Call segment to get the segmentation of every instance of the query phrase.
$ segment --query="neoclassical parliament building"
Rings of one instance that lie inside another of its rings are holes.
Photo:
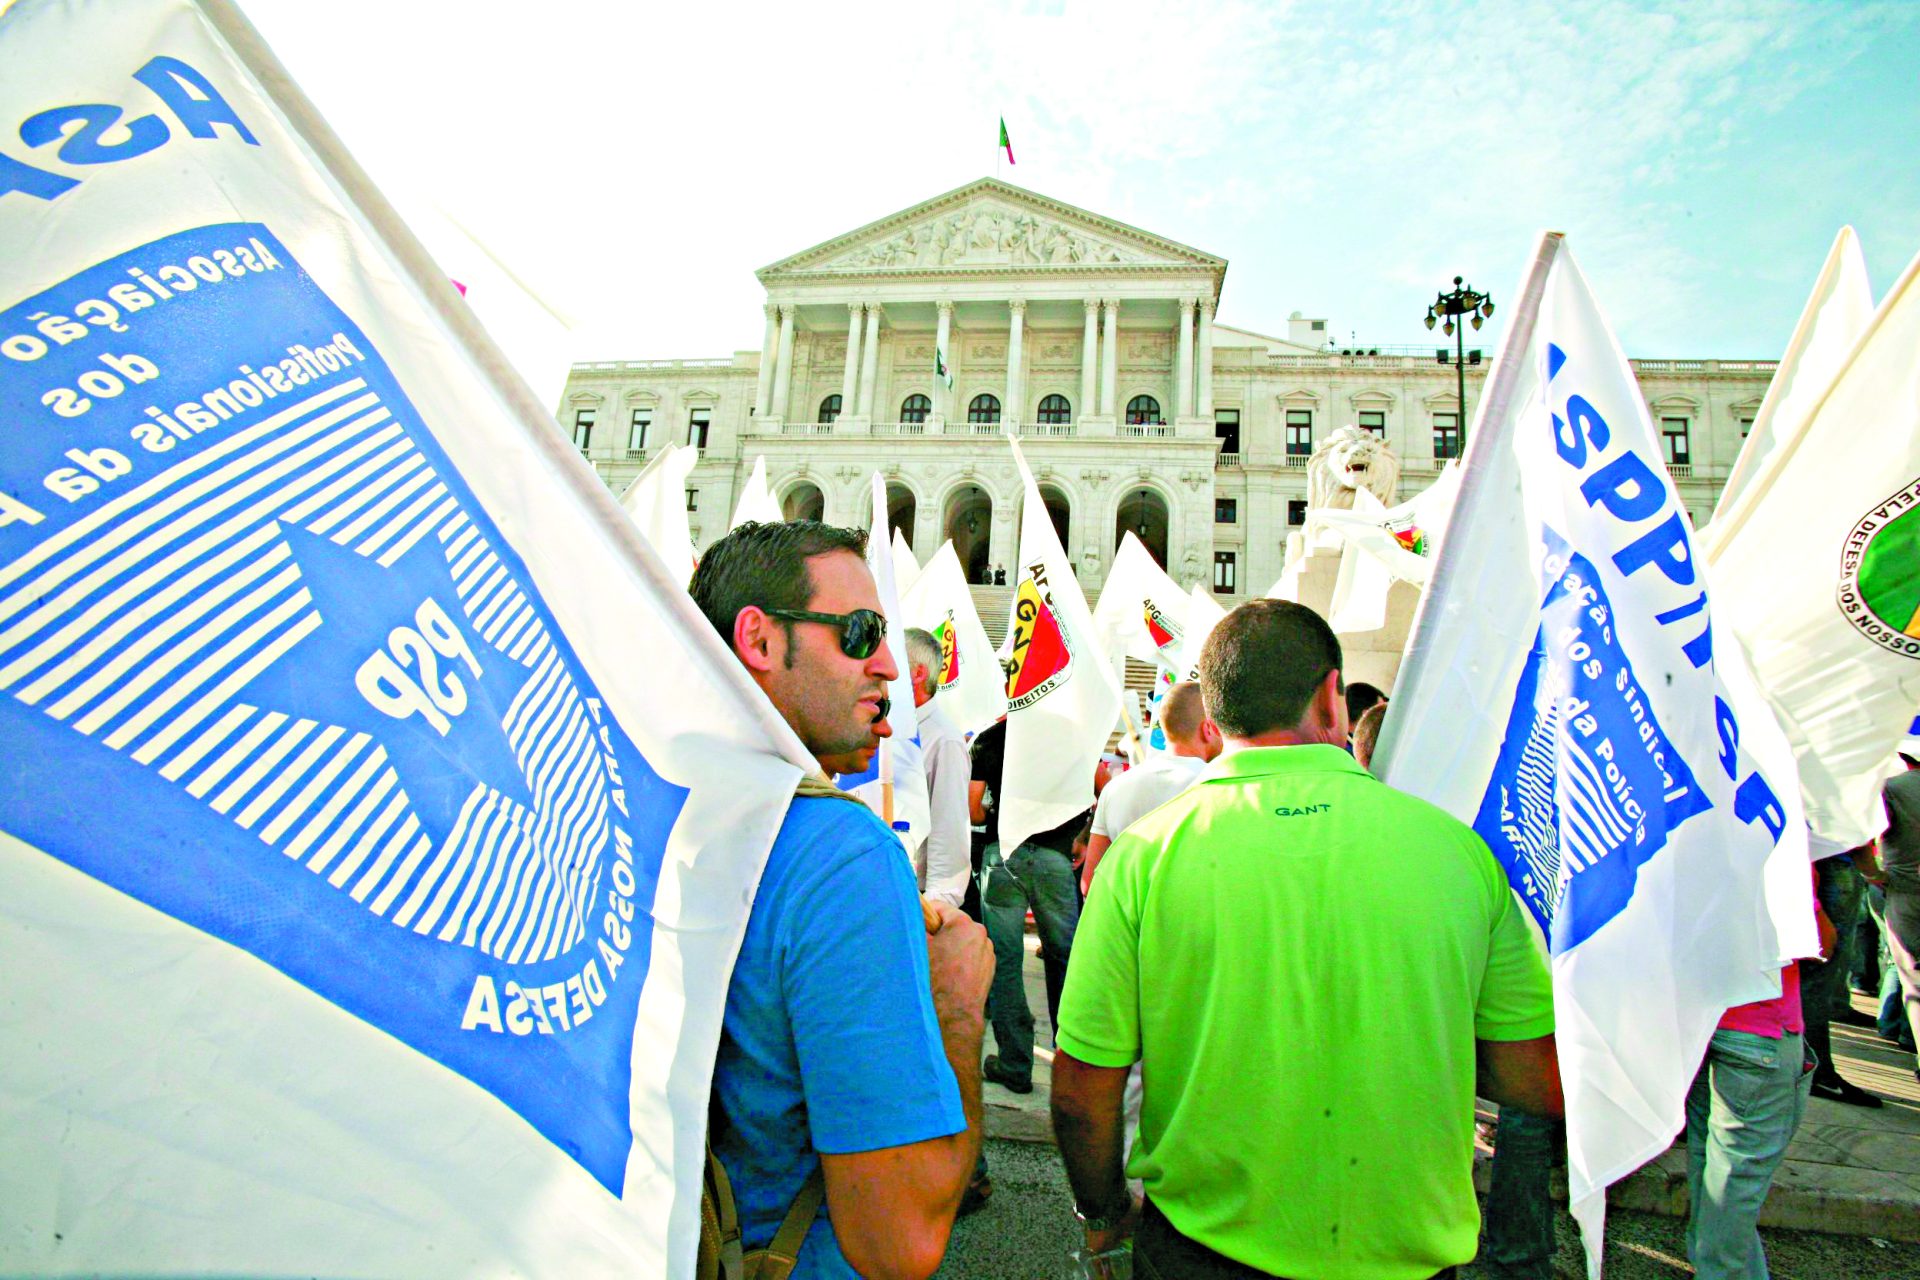
[[[1401,460],[1400,497],[1421,491],[1461,446],[1456,374],[1440,339],[1421,349],[1340,346],[1324,321],[1291,314],[1276,335],[1218,322],[1227,260],[997,180],[982,178],[758,270],[767,295],[763,349],[720,358],[618,360],[573,365],[557,418],[616,494],[668,442],[701,450],[687,487],[688,517],[698,547],[725,534],[740,487],[759,456],[786,515],[862,525],[870,519],[869,474],[886,476],[891,516],[923,563],[948,538],[975,582],[1016,560],[1020,485],[1002,435],[1016,431],[1084,588],[1099,587],[1123,531],[1135,531],[1183,586],[1207,582],[1227,602],[1266,591],[1281,574],[1287,534],[1305,520],[1308,458],[1321,435],[1348,424],[1381,435]],[[1633,361],[1682,498],[1697,524],[1705,520],[1765,393],[1774,361],[1655,359]],[[1486,368],[1469,354],[1466,373],[1470,409]],[[1251,321],[1268,309],[1264,299],[1239,299],[1233,311]]]

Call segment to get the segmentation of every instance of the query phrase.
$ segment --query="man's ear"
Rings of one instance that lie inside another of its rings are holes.
[[[928,666],[924,663],[915,663],[911,665],[910,676],[911,683],[916,690],[925,688],[929,672]]]
[[[746,606],[739,610],[734,621],[732,640],[736,655],[750,671],[761,672],[770,671],[784,660],[786,634],[783,626],[757,606]]]
[[[1344,683],[1341,672],[1337,667],[1329,671],[1315,697],[1319,717],[1329,732],[1343,741],[1352,730],[1347,721]]]

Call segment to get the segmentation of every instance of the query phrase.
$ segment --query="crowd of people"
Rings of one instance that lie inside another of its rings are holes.
[[[887,702],[895,667],[861,532],[801,521],[743,525],[706,550],[690,583],[697,604],[821,766],[801,787],[767,860],[728,995],[713,1092],[711,1144],[733,1187],[752,1276],[929,1276],[941,1263],[954,1221],[993,1193],[982,1145],[982,1080],[1021,1094],[1034,1089],[1036,1023],[1023,986],[1026,916],[1036,925],[1054,1038],[1050,1097],[1054,1130],[1084,1236],[1083,1272],[1158,1277],[1445,1277],[1476,1256],[1507,1277],[1551,1277],[1554,1234],[1547,1171],[1564,1139],[1551,984],[1543,955],[1497,861],[1471,828],[1367,772],[1387,696],[1343,679],[1340,643],[1317,613],[1284,600],[1253,600],[1224,617],[1204,643],[1197,682],[1174,686],[1159,710],[1167,748],[1114,775],[1102,765],[1091,811],[1006,848],[997,837],[1005,721],[965,741],[939,706],[939,646],[923,631],[905,641],[932,814],[928,836],[910,858],[885,821],[826,780],[862,768],[907,711]],[[1847,979],[1890,994],[1879,1028],[1908,1043],[1920,1012],[1920,771],[1893,780],[1881,860],[1869,849],[1817,864],[1825,960],[1786,969],[1779,998],[1727,1011],[1687,1102],[1691,1260],[1702,1277],[1766,1276],[1756,1217],[1810,1091],[1845,1103],[1880,1103],[1832,1070],[1827,1025],[1848,1016]],[[1471,1176],[1477,1096],[1501,1108],[1484,1246]],[[1849,963],[1867,913],[1883,924],[1893,963],[1877,972],[1878,935]]]

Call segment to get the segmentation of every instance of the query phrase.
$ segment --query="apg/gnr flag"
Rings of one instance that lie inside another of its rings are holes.
[[[26,0],[0,17],[0,119],[18,139],[0,158],[0,890],[0,1045],[0,1273],[670,1275],[691,1267],[710,1072],[728,977],[764,857],[807,756],[614,503],[230,3],[165,0],[59,4]]]

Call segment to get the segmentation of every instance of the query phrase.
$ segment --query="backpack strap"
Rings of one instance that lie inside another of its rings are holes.
[[[747,1255],[746,1280],[787,1280],[797,1263],[798,1255],[815,1220],[825,1196],[823,1166],[816,1164],[801,1188],[776,1234],[768,1246]]]
[[[744,1258],[736,1205],[728,1175],[709,1143],[706,1149],[706,1170],[701,1207],[701,1232],[697,1270],[700,1280],[739,1280],[744,1274]]]

